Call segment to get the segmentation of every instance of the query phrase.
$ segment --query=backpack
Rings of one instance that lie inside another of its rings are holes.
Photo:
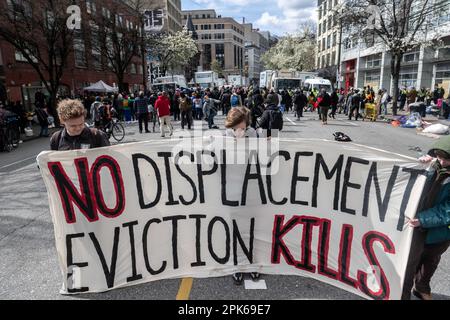
[[[189,98],[185,98],[183,102],[183,100],[180,100],[180,110],[184,112],[186,112],[190,110],[191,110],[192,106],[192,103],[190,99]]]
[[[350,137],[347,135],[341,132],[337,132],[333,134],[335,138],[336,141],[345,142],[350,142],[352,141]]]
[[[277,110],[269,110],[270,119],[269,122],[269,129],[273,129],[282,131],[283,127],[283,115],[282,111],[278,108]]]
[[[231,106],[238,106],[239,104],[239,96],[235,95],[232,95],[231,100]]]

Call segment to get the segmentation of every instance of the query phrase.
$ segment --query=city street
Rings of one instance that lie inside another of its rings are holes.
[[[40,152],[49,148],[48,138],[41,138],[21,144],[19,148],[10,153],[0,153],[0,299],[78,299],[85,300],[108,299],[154,299],[171,300],[182,297],[193,300],[224,299],[242,300],[255,299],[279,300],[290,299],[331,299],[335,300],[362,299],[357,296],[315,280],[296,276],[278,276],[262,275],[261,281],[265,281],[267,289],[254,290],[246,289],[246,285],[236,286],[231,276],[217,278],[195,279],[188,285],[180,279],[163,280],[116,290],[102,294],[92,294],[73,296],[60,296],[61,274],[59,269],[51,216],[50,216],[46,191],[35,162],[35,158]],[[354,143],[381,149],[417,158],[426,152],[435,139],[416,134],[416,129],[396,128],[385,122],[349,121],[344,115],[338,115],[338,119],[328,121],[328,125],[322,126],[317,114],[308,113],[298,122],[292,113],[285,115],[283,132],[280,137],[295,138],[316,138],[333,140],[333,132],[341,131],[351,137]],[[450,276],[447,271],[450,270],[450,252],[446,252],[432,281],[434,299],[450,300]],[[126,125],[126,137],[124,143],[130,143],[148,140],[160,140],[159,132],[139,135],[137,123]],[[224,116],[217,116],[215,123],[223,130]],[[180,131],[180,124],[176,121],[174,138]],[[203,128],[208,128],[203,121]]]

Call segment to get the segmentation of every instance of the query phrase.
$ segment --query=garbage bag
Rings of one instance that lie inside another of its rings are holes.
[[[449,126],[447,126],[443,124],[434,124],[429,126],[423,130],[424,133],[441,134],[448,134],[449,130]]]

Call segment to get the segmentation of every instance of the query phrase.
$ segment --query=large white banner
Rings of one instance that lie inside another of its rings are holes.
[[[218,277],[238,272],[259,272],[263,274],[296,275],[314,278],[369,299],[400,299],[413,230],[407,224],[407,217],[414,217],[425,181],[425,168],[412,158],[354,144],[320,140],[293,139],[273,140],[258,139],[266,146],[257,150],[242,141],[238,143],[233,139],[217,137],[212,139],[165,140],[121,145],[105,148],[64,152],[43,152],[37,158],[48,194],[63,282],[61,293],[102,292],[116,288],[163,279],[187,277]]]

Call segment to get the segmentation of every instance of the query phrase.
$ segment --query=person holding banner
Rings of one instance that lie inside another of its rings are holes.
[[[80,100],[75,100],[67,99],[59,102],[57,110],[60,121],[64,126],[65,128],[53,134],[50,141],[51,150],[67,151],[68,150],[86,149],[110,146],[109,140],[106,134],[100,130],[93,128],[88,128],[85,123],[85,119],[87,112]]]
[[[409,220],[409,225],[422,231],[422,235],[416,236],[416,244],[418,248],[415,253],[415,262],[412,266],[410,257],[409,267],[413,267],[415,270],[413,281],[412,293],[421,300],[432,300],[430,284],[432,278],[440,262],[441,257],[447,250],[450,246],[450,137],[442,138],[441,139],[433,145],[427,156],[420,158],[420,162],[427,163],[434,161],[431,172],[432,176],[431,185],[429,189],[424,190],[423,206],[415,219]],[[405,282],[404,290],[411,292],[411,283]],[[407,292],[402,297],[408,299]]]
[[[255,129],[250,126],[250,110],[245,107],[233,107],[228,113],[225,122],[225,126],[226,130],[225,135],[229,137],[233,137],[237,139],[244,138],[257,138],[258,135]],[[233,279],[236,285],[241,285],[243,281],[243,273],[233,273]],[[260,274],[256,272],[249,273],[253,280],[256,280],[260,278]]]

